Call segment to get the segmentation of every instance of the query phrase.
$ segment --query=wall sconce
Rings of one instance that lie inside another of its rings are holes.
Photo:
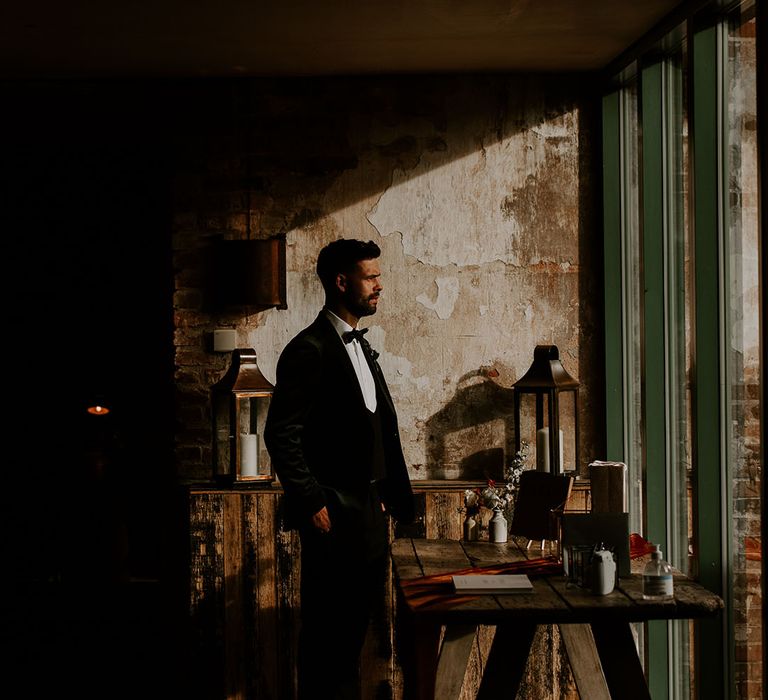
[[[522,405],[525,396],[535,397],[535,439],[526,438],[529,443],[535,445],[537,470],[557,475],[565,471],[564,463],[573,464],[572,469],[577,469],[579,454],[578,408],[578,394],[579,382],[566,372],[560,361],[558,348],[553,345],[537,345],[534,351],[534,360],[528,371],[514,385],[514,416],[516,450],[520,449],[521,431],[529,435],[530,431],[523,428],[523,419],[534,413],[529,406]],[[561,393],[572,399],[572,412],[561,412]],[[546,412],[544,407],[546,398]]]
[[[271,462],[263,440],[263,434],[269,405],[274,387],[263,375],[257,366],[255,350],[249,348],[233,350],[231,365],[220,381],[212,387],[212,411],[214,478],[227,486],[269,484],[273,479]]]
[[[286,297],[286,242],[284,234],[264,239],[217,239],[214,245],[214,298],[216,307],[220,309],[243,307],[248,307],[260,310],[274,307],[283,309],[287,308]]]

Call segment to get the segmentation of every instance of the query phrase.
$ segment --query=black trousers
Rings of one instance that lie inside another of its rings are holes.
[[[389,552],[388,543],[388,528],[375,485],[371,485],[367,499],[357,507],[340,507],[330,504],[331,532],[324,534],[313,528],[301,529],[301,624],[298,654],[298,700],[355,700],[360,697],[360,655],[372,611],[377,599],[383,596]]]

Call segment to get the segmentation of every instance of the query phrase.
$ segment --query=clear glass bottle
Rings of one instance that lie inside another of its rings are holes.
[[[647,600],[656,600],[668,598],[673,595],[673,580],[672,567],[664,560],[662,551],[660,545],[656,545],[654,550],[651,554],[651,559],[646,565],[643,572],[643,598]]]

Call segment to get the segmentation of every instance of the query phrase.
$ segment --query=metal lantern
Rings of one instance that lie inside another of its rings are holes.
[[[218,480],[231,485],[247,485],[270,484],[274,478],[270,459],[263,440],[264,429],[269,405],[274,387],[263,375],[257,366],[256,355],[253,349],[233,349],[231,365],[225,375],[212,389],[213,449],[215,476]]]
[[[561,363],[558,348],[553,345],[537,345],[534,351],[534,360],[528,371],[514,385],[515,449],[520,449],[522,439],[535,446],[537,470],[555,474],[577,470],[579,450],[578,409],[578,396],[579,382],[568,374]],[[535,438],[531,439],[532,432],[530,422],[535,414]],[[528,406],[528,397],[535,397],[535,408]],[[568,405],[572,403],[572,412]]]

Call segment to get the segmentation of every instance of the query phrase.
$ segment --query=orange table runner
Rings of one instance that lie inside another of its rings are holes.
[[[490,575],[522,573],[532,577],[563,574],[563,563],[553,556],[547,556],[534,559],[492,565],[484,567],[473,567],[442,573],[401,580],[400,585],[406,604],[413,610],[426,608],[435,609],[453,607],[477,599],[480,595],[459,595],[454,592],[452,580],[453,575],[478,574]],[[630,558],[635,559],[653,551],[654,546],[636,533],[631,533],[630,538]]]
[[[530,576],[559,574],[563,573],[563,565],[553,556],[480,567],[471,567],[449,572],[401,580],[400,585],[407,605],[412,609],[441,606],[451,607],[478,598],[478,595],[458,595],[453,592],[452,576],[468,574],[487,575],[523,573]]]

